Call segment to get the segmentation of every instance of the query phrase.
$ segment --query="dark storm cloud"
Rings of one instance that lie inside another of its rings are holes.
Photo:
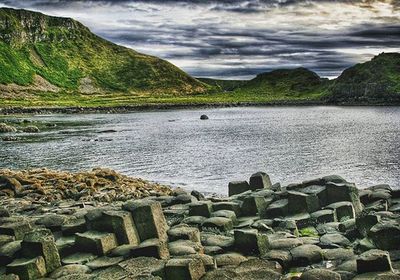
[[[358,62],[369,59],[382,50],[399,50],[400,40],[399,5],[399,1],[377,0],[338,0],[334,1],[322,0],[232,0],[148,0],[144,1],[122,0],[72,1],[68,0],[12,0],[0,0],[0,4],[12,7],[32,9],[56,15],[70,16],[82,21],[97,34],[114,42],[134,48],[141,52],[153,54],[169,60],[196,76],[227,77],[249,77],[262,72],[280,68],[307,67],[323,76],[336,76],[344,69]]]

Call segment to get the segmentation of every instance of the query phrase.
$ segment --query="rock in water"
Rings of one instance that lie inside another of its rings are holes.
[[[200,119],[203,120],[207,120],[210,118],[206,115],[204,114],[202,115],[201,115]]]

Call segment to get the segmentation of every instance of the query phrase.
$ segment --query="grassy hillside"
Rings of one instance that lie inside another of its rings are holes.
[[[0,84],[9,84],[13,83],[22,86],[31,85],[34,81],[34,75],[39,75],[49,82],[63,90],[71,91],[112,92],[147,92],[159,94],[190,94],[204,92],[208,87],[168,62],[152,56],[144,55],[127,48],[116,45],[93,34],[83,25],[73,19],[52,17],[31,11],[0,8]]]
[[[345,103],[352,102],[369,104],[384,103],[389,104],[400,103],[400,53],[382,53],[368,62],[356,65],[346,70],[335,80],[329,88],[328,94],[324,99],[332,103]]]
[[[214,87],[216,90],[224,92],[231,91],[232,91],[246,84],[248,82],[245,80],[225,80],[221,79],[203,78],[196,78],[200,81]]]

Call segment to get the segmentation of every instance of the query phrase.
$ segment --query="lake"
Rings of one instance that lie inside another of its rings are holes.
[[[395,188],[400,188],[400,107],[237,107],[230,108],[196,109],[141,112],[122,114],[99,114],[24,116],[19,118],[39,123],[44,122],[58,124],[36,134],[16,133],[20,140],[16,142],[0,142],[0,168],[16,168],[21,169],[41,167],[75,171],[99,166],[112,168],[127,175],[136,176],[158,182],[209,193],[227,194],[228,182],[234,180],[247,180],[251,174],[261,170],[267,172],[273,181],[286,184],[331,174],[338,174],[362,188],[373,184],[386,183]],[[207,114],[210,120],[199,120],[201,114]],[[19,119],[7,116],[2,119]]]

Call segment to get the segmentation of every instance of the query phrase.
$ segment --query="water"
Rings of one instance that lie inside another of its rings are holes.
[[[64,170],[81,170],[99,166],[112,168],[128,175],[137,176],[154,181],[183,187],[189,190],[226,194],[228,181],[248,179],[251,174],[257,171],[264,171],[271,175],[272,182],[291,183],[324,175],[337,174],[357,184],[360,188],[379,183],[386,183],[400,189],[400,107],[281,107],[267,108],[235,108],[188,110],[179,110],[117,114],[56,115],[23,117],[38,122],[50,122],[59,124],[56,128],[48,129],[38,134],[16,134],[22,139],[17,142],[0,142],[0,167],[22,169],[40,167]],[[206,114],[211,118],[206,121],[199,120],[200,114]],[[112,128],[118,132],[98,133]]]

